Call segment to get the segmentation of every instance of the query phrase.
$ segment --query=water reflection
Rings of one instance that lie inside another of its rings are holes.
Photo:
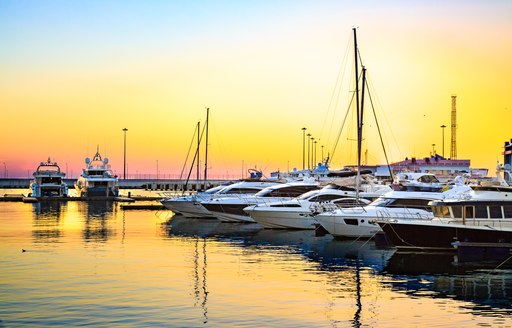
[[[42,201],[37,203],[32,204],[33,208],[32,212],[33,216],[33,222],[32,235],[35,242],[51,243],[56,242],[62,237],[62,233],[60,225],[61,213],[66,209],[66,203],[55,201]]]
[[[110,228],[108,222],[113,217],[114,203],[110,201],[90,201],[80,203],[81,210],[84,214],[84,220],[83,239],[87,242],[106,242],[110,237],[115,235],[115,231]]]
[[[176,215],[163,229],[166,238],[180,237],[195,238],[194,272],[196,302],[204,305],[203,312],[206,323],[207,319],[206,301],[208,294],[206,288],[207,248],[208,240],[226,242],[238,247],[249,248],[256,252],[278,253],[286,255],[297,254],[316,266],[306,266],[302,270],[314,270],[325,275],[327,282],[326,289],[333,298],[333,308],[337,298],[350,293],[355,302],[351,324],[356,327],[361,326],[361,314],[371,310],[372,304],[364,306],[363,300],[370,298],[373,283],[386,287],[390,286],[391,290],[414,297],[443,298],[464,301],[460,306],[476,315],[496,317],[505,317],[512,314],[512,259],[496,270],[498,264],[472,263],[458,264],[453,254],[409,254],[397,253],[395,249],[378,249],[372,241],[335,240],[329,235],[318,237],[311,231],[287,231],[263,229],[256,224],[239,224],[225,223],[215,220],[187,219]]]
[[[500,264],[496,263],[458,263],[456,255],[452,254],[404,253],[396,252],[389,260],[382,273],[393,278],[389,283],[393,289],[411,296],[438,298],[447,298],[471,302],[471,305],[463,305],[474,314],[502,317],[512,315],[512,260]]]

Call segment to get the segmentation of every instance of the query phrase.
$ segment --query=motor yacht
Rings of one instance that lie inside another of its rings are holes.
[[[50,156],[46,162],[41,162],[33,174],[34,178],[30,185],[31,195],[33,197],[64,197],[68,196],[68,186],[64,181],[65,173],[61,171],[57,163],[51,161]]]
[[[82,172],[75,184],[75,189],[80,197],[117,197],[119,192],[118,177],[112,172],[107,158],[102,159],[98,149],[91,161],[90,157],[85,159],[86,167]]]
[[[167,198],[161,200],[161,203],[168,209],[189,218],[214,217],[212,213],[202,205],[202,202],[210,201],[215,198],[239,196],[242,197],[241,195],[248,196],[256,193],[267,187],[279,184],[275,181],[253,180],[245,180],[233,183],[226,186],[219,186],[206,190],[205,192],[197,193],[193,195],[186,195]]]
[[[512,243],[512,186],[482,186],[474,185],[469,192],[450,198],[435,200],[430,203],[433,211],[433,218],[426,219],[405,219],[397,217],[378,218],[377,222],[393,245],[399,248],[408,248],[418,250],[453,250],[459,243],[488,244]]]
[[[335,237],[342,238],[373,238],[377,233],[382,231],[376,220],[388,218],[419,219],[433,219],[433,214],[429,202],[435,200],[440,200],[467,192],[470,187],[464,184],[462,180],[450,189],[443,192],[421,191],[400,191],[394,190],[383,195],[370,204],[364,207],[359,206],[348,208],[340,208],[333,211],[326,211],[314,217],[327,231]]]
[[[286,201],[312,190],[319,188],[319,183],[313,179],[308,179],[302,181],[279,184],[266,188],[251,196],[241,195],[233,197],[225,197],[212,199],[208,201],[202,202],[202,205],[214,215],[218,219],[225,222],[256,222],[243,210],[248,206],[265,203],[270,203],[278,201]]]
[[[266,204],[258,204],[244,208],[244,211],[250,215],[250,217],[265,228],[274,229],[314,229],[319,225],[314,217],[320,213],[327,210],[332,210],[337,207],[341,208],[366,205],[380,196],[385,193],[391,191],[390,186],[382,185],[363,186],[359,194],[359,198],[356,197],[356,189],[352,187],[342,186],[334,184],[329,184],[321,189],[308,192],[293,199],[287,201],[283,201]]]

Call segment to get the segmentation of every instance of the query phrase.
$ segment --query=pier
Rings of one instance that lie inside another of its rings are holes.
[[[205,181],[189,180],[186,186],[186,180],[180,179],[119,179],[119,189],[141,189],[150,190],[173,191],[192,191],[205,190],[228,182],[233,180],[217,179],[219,180],[208,180],[205,187]],[[25,189],[29,188],[32,178],[0,178],[0,189]],[[74,188],[74,185],[77,179],[63,179],[69,188]]]

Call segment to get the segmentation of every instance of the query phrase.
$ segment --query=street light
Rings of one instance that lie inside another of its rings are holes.
[[[126,133],[128,130],[127,128],[123,128],[122,130],[124,133],[124,170],[123,179],[126,180]]]
[[[432,155],[435,156],[435,144],[432,144]]]
[[[444,129],[447,127],[443,124],[442,126],[441,124],[442,132],[442,155],[444,159],[445,154],[444,149],[444,143],[445,145],[444,138]]]
[[[311,134],[309,133],[307,134],[308,138],[308,171],[310,168],[310,150]]]
[[[302,153],[303,161],[303,171],[305,168],[305,131],[308,130],[304,127],[302,128],[303,134],[303,155]]]
[[[317,163],[316,158],[317,147],[316,149],[317,144],[317,140],[314,140],[314,158],[313,167],[316,167]]]
[[[324,162],[324,145],[321,145],[321,149],[322,163]]]

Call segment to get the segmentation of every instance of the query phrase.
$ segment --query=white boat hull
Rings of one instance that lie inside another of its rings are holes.
[[[313,230],[319,222],[311,216],[311,211],[306,211],[302,209],[293,212],[289,210],[285,211],[264,211],[254,208],[246,210],[254,220],[265,228],[270,229],[296,229]]]
[[[186,217],[191,218],[198,218],[213,217],[212,213],[205,208],[201,203],[194,201],[180,201],[166,200],[161,202],[166,208],[176,213],[181,214]]]

